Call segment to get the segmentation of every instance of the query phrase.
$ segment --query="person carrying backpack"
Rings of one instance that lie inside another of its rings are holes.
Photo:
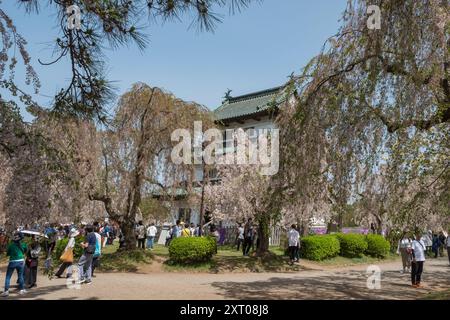
[[[79,279],[78,283],[80,284],[84,283],[89,284],[92,282],[91,279],[90,270],[93,260],[93,256],[95,252],[97,239],[92,226],[86,226],[86,238],[85,242],[81,243],[81,245],[84,249],[83,255],[80,258],[78,262],[79,272]]]
[[[22,243],[23,238],[23,234],[19,232],[15,232],[13,236],[13,241],[8,245],[7,252],[7,256],[9,257],[9,261],[6,274],[4,290],[1,296],[4,297],[8,297],[9,295],[10,281],[14,271],[17,271],[18,276],[19,288],[19,294],[22,295],[26,293],[26,291],[24,288],[24,275],[25,255],[27,251],[27,245],[24,243]]]

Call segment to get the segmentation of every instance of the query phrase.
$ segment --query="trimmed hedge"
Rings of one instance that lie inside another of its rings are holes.
[[[366,236],[366,241],[368,245],[368,247],[365,253],[370,256],[383,258],[387,256],[390,250],[390,243],[383,236],[374,234],[371,234]]]
[[[340,251],[340,244],[338,240],[335,236],[329,235],[314,235],[312,236],[308,236],[301,239],[301,253],[303,257],[309,260],[320,261],[325,259],[334,257],[338,255]]]
[[[205,262],[210,260],[217,251],[217,246],[216,239],[211,237],[180,237],[174,239],[170,242],[169,251],[169,256],[171,261],[182,264],[189,263]]]
[[[351,258],[356,257],[361,257],[365,253],[368,248],[368,244],[364,235],[360,234],[344,234],[340,233],[335,235],[340,243],[340,255],[342,256]]]

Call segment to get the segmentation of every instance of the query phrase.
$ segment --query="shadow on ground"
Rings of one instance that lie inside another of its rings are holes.
[[[381,288],[377,290],[371,290],[367,288],[367,276],[365,272],[351,271],[350,272],[330,274],[319,276],[309,276],[290,278],[273,277],[266,281],[248,282],[215,282],[210,284],[215,288],[220,290],[219,294],[226,299],[256,299],[269,300],[284,299],[335,300],[345,299],[356,300],[398,299],[405,300],[423,298],[430,290],[437,291],[448,289],[450,282],[450,274],[447,272],[433,272],[433,279],[429,279],[429,275],[426,276],[424,289],[417,289],[411,288],[409,275],[401,275],[397,272],[383,272],[382,277]]]

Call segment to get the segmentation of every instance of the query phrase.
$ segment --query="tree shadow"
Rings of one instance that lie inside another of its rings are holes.
[[[305,300],[361,300],[396,299],[404,300],[415,299],[422,297],[431,290],[443,290],[449,287],[450,281],[450,275],[445,272],[434,272],[432,276],[435,279],[425,279],[428,286],[424,289],[415,289],[411,287],[408,275],[401,275],[395,272],[383,272],[382,277],[381,288],[372,290],[367,288],[367,276],[365,272],[351,271],[347,272],[337,272],[333,274],[328,273],[320,276],[312,276],[304,275],[300,277],[287,278],[275,277],[269,279],[265,281],[247,282],[217,282],[210,284],[215,288],[220,290],[220,294],[226,299],[249,299],[276,300],[280,299]]]
[[[58,291],[63,290],[67,290],[67,287],[65,283],[64,284],[54,285],[51,286],[37,287],[27,290],[27,293],[23,295],[19,295],[17,286],[11,286],[10,293],[9,297],[2,299],[9,300],[27,300],[31,299],[38,300],[45,300],[41,298],[38,298],[44,295],[49,294]],[[72,298],[75,299],[77,298]]]

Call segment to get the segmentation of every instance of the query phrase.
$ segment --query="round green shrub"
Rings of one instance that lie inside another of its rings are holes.
[[[340,251],[340,245],[338,240],[335,236],[329,235],[313,235],[302,238],[300,251],[302,256],[303,257],[309,260],[320,261],[325,259],[334,257],[338,255]]]
[[[58,261],[68,243],[69,239],[67,237],[57,241],[53,254],[53,259],[57,261]],[[74,255],[74,259],[78,259],[82,255],[84,250],[81,246],[80,244],[84,241],[83,237],[80,236],[75,238]]]
[[[368,245],[368,249],[364,252],[368,255],[375,257],[383,258],[387,256],[390,250],[390,243],[383,236],[374,234],[370,234],[366,236],[366,241]]]
[[[209,261],[212,257],[217,251],[217,246],[216,239],[211,237],[181,237],[173,239],[170,243],[169,250],[169,257],[172,262],[184,264],[189,263],[204,262]]]
[[[368,248],[368,243],[367,243],[364,235],[360,234],[344,234],[340,233],[335,235],[340,243],[340,255],[351,258],[356,257],[361,257]]]

